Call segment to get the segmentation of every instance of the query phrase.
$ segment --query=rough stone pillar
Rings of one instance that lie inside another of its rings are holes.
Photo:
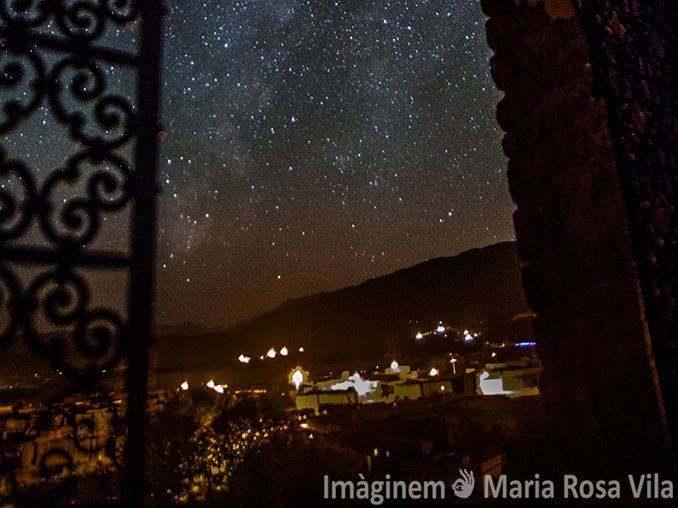
[[[626,474],[656,472],[674,476],[675,471],[668,430],[625,213],[603,101],[592,98],[592,78],[589,47],[569,1],[563,0],[517,5],[515,0],[482,0],[482,6],[487,16],[487,39],[492,50],[491,69],[495,83],[506,94],[497,109],[497,119],[506,134],[502,144],[509,159],[508,172],[510,190],[517,207],[514,220],[520,254],[525,264],[522,276],[528,302],[537,315],[534,326],[544,367],[543,395],[548,412],[550,452],[555,469],[593,479],[626,478]]]

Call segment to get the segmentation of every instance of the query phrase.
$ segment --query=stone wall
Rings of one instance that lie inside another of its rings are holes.
[[[673,474],[675,470],[657,377],[608,128],[605,103],[592,97],[592,76],[587,44],[569,1],[555,0],[519,5],[513,0],[482,0],[482,6],[487,16],[487,39],[492,50],[491,71],[497,86],[506,94],[497,108],[497,120],[506,134],[502,144],[508,159],[509,188],[517,207],[514,218],[519,250],[524,263],[523,282],[529,304],[537,315],[534,327],[544,365],[543,395],[548,413],[550,443],[555,445],[549,456],[556,468],[594,478],[624,478],[631,473],[661,472]]]

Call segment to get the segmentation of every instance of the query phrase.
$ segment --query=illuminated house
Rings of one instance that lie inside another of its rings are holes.
[[[354,405],[358,404],[358,395],[356,391],[352,389],[346,389],[344,390],[315,390],[306,392],[296,396],[295,402],[297,410],[313,410],[318,414],[325,406],[338,405]]]
[[[478,392],[483,395],[506,395],[514,397],[522,396],[535,395],[539,395],[539,379],[541,371],[541,367],[531,367],[533,368],[498,370],[484,370],[479,373],[477,381],[478,385]]]
[[[312,389],[303,390],[295,396],[295,404],[298,410],[311,409],[318,412],[326,405],[346,405],[380,403],[391,403],[401,400],[412,400],[437,396],[469,396],[475,393],[474,375],[465,375],[453,377],[440,377],[436,374],[418,378],[418,372],[410,370],[409,366],[400,366],[395,361],[383,372],[376,372],[364,379],[359,373],[349,375],[348,371],[343,372],[340,378],[324,380],[314,383]]]
[[[410,399],[410,400],[440,395],[451,395],[454,393],[451,379],[408,379],[395,382],[386,382],[381,385],[382,392],[387,401]]]

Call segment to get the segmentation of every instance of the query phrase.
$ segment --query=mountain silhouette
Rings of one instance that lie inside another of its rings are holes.
[[[304,347],[305,359],[315,362],[337,362],[380,357],[390,351],[399,351],[411,346],[418,331],[432,330],[442,321],[445,325],[482,331],[485,340],[500,340],[508,338],[525,338],[531,335],[529,313],[520,281],[521,264],[514,241],[467,251],[453,257],[434,259],[336,291],[320,293],[289,301],[271,311],[239,323],[223,331],[190,336],[181,333],[162,336],[158,341],[158,365],[165,368],[176,368],[232,364],[241,353],[256,359],[272,347],[279,349],[284,346],[296,354],[299,347]]]

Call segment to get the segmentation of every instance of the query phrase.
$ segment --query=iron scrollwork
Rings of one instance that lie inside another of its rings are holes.
[[[11,48],[11,43],[5,42],[0,46],[0,90],[12,89],[17,91],[12,97],[3,104],[2,109],[3,118],[0,119],[0,132],[4,132],[18,125],[21,119],[30,115],[38,108],[44,95],[43,87],[46,80],[46,71],[43,61],[34,50],[22,48]],[[30,94],[28,98],[20,99],[20,91]]]
[[[150,327],[150,312],[138,310],[140,292],[146,296],[142,306],[150,308],[150,277],[138,268],[152,258],[154,232],[145,225],[147,246],[132,245],[140,226],[134,224],[135,234],[129,234],[131,252],[100,251],[95,245],[107,216],[124,211],[145,216],[155,208],[144,185],[154,181],[156,165],[148,149],[156,144],[160,31],[163,4],[157,0],[0,0],[0,135],[18,129],[40,109],[51,113],[55,129],[61,129],[75,144],[76,150],[58,167],[40,173],[7,146],[0,145],[0,352],[22,340],[36,356],[48,360],[55,372],[76,384],[79,393],[107,397],[106,410],[112,413],[110,436],[119,437],[124,426],[118,409],[101,383],[104,373],[118,368],[125,358],[130,366],[127,392],[143,397],[146,392],[145,377],[138,372],[146,368],[144,351],[149,337],[135,337],[145,345],[130,348],[133,327],[139,336]],[[86,272],[93,268],[130,274],[128,301],[131,318],[118,309],[94,305],[95,286]],[[62,412],[76,450],[88,453],[98,452],[111,441],[100,436],[98,425],[90,418],[50,403],[47,414],[51,417]],[[108,66],[136,73],[136,98],[112,91]],[[70,471],[74,463],[68,448],[51,449],[40,460],[40,470],[46,475],[63,466]],[[128,438],[138,444],[144,418],[139,403],[130,405],[125,418],[134,424]],[[127,47],[139,47],[138,53],[108,46],[107,34],[112,30],[123,30],[129,34]],[[144,481],[133,452],[128,457],[126,477],[137,491]],[[3,475],[10,474],[12,461],[1,449],[0,468]],[[140,505],[143,494],[129,494],[126,501],[130,505]]]
[[[38,28],[47,24],[53,19],[61,35],[84,42],[91,42],[99,38],[105,30],[107,20],[119,25],[124,25],[137,19],[139,14],[138,2],[134,0],[61,0],[57,1],[41,0],[1,0],[0,5],[0,19],[11,28],[21,30]]]

